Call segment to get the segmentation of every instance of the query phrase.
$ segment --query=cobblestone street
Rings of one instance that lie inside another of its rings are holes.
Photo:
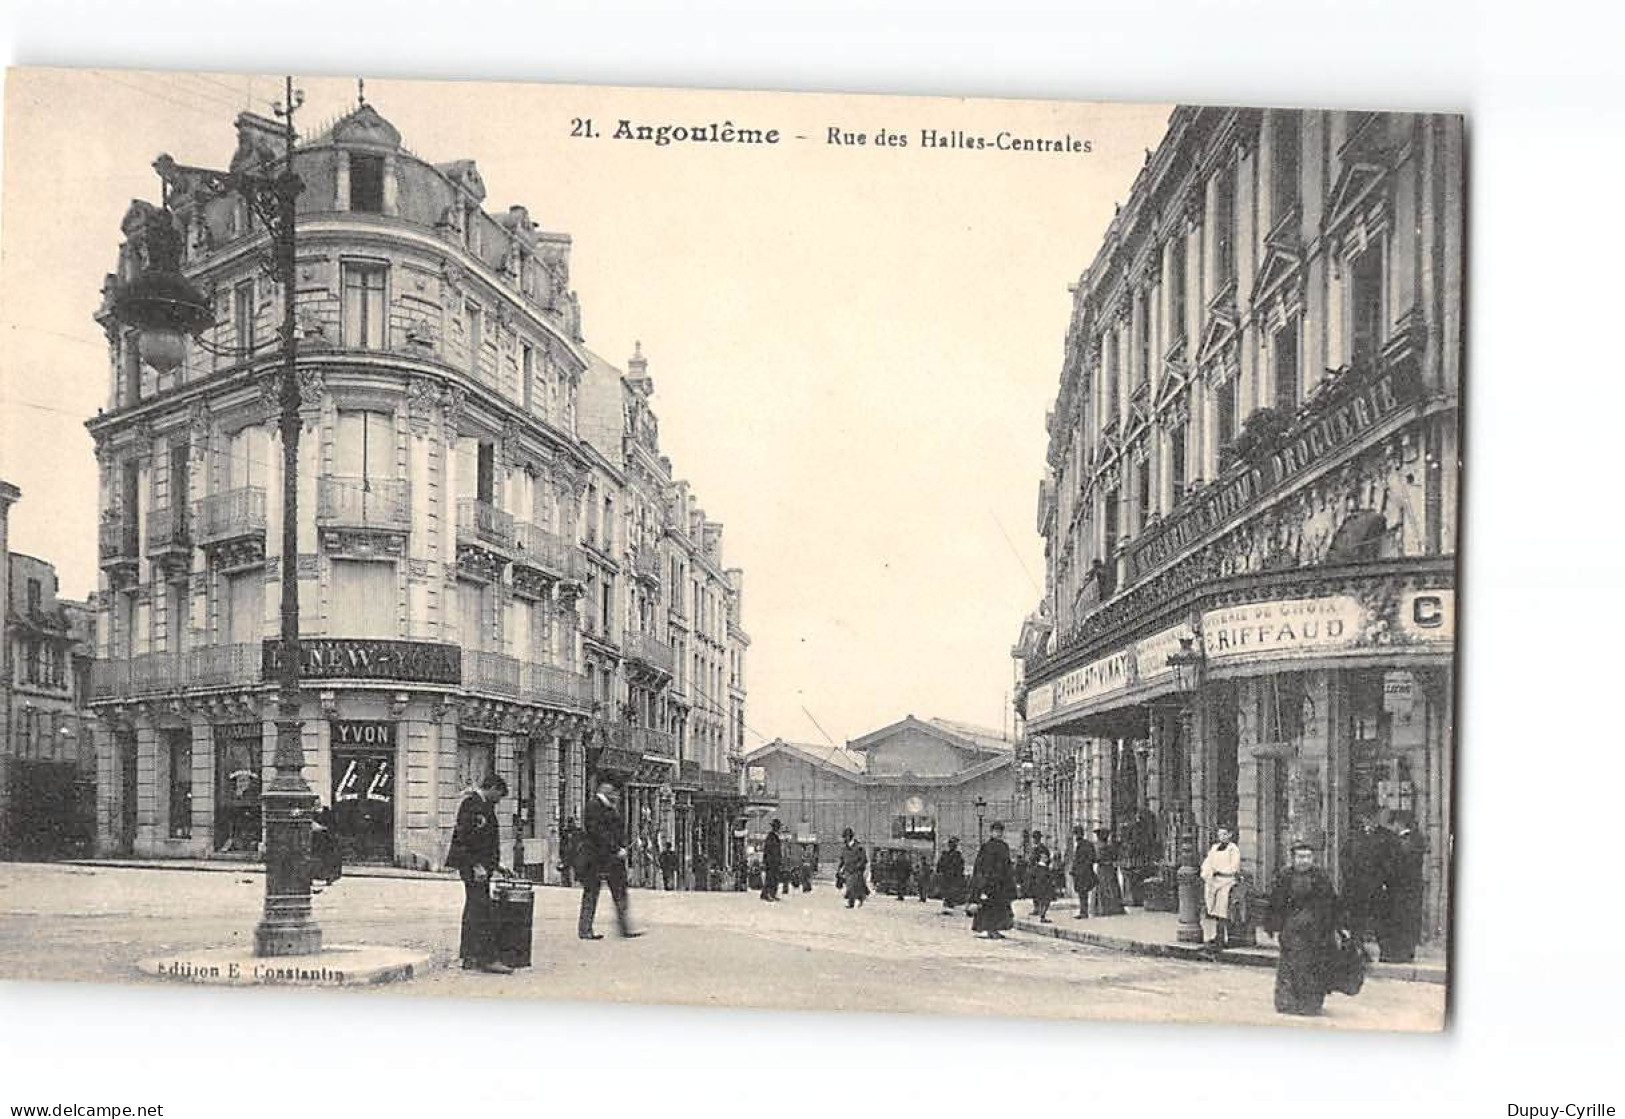
[[[1438,985],[1372,980],[1356,999],[1332,994],[1322,1019],[1284,1019],[1272,1010],[1272,974],[1266,970],[1137,957],[1014,932],[1003,944],[976,940],[962,917],[941,917],[937,905],[876,896],[862,909],[848,911],[827,882],[772,906],[747,893],[632,893],[633,920],[650,935],[633,941],[617,940],[607,892],[601,901],[598,928],[607,939],[584,943],[573,935],[578,892],[547,887],[536,892],[535,965],[512,976],[481,975],[441,966],[406,984],[374,989],[382,995],[513,996],[541,999],[799,1008],[815,1003],[824,1009],[1227,1023],[1369,1029],[1435,1030],[1443,1020],[1445,991]],[[141,958],[238,943],[251,936],[260,908],[264,880],[257,874],[10,864],[0,866],[0,978],[140,983],[134,965]],[[462,890],[453,880],[349,877],[316,899],[327,943],[395,945],[431,950],[441,965],[454,954]]]

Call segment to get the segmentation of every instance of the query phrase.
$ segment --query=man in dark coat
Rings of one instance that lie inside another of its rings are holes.
[[[783,871],[782,842],[780,834],[782,823],[779,819],[774,819],[764,840],[762,860],[762,882],[761,900],[772,902],[778,900],[778,888]]]
[[[1424,890],[1423,873],[1427,844],[1410,813],[1398,813],[1394,818],[1396,833],[1391,846],[1385,880],[1386,905],[1377,931],[1382,962],[1412,962],[1421,934],[1423,898]]]
[[[573,883],[574,866],[581,835],[575,816],[567,818],[560,830],[560,841],[559,852],[561,857],[559,868],[561,876],[561,884],[569,888]]]
[[[1004,839],[1004,824],[996,820],[990,827],[990,838],[981,846],[975,861],[970,888],[972,900],[979,905],[973,921],[973,932],[986,939],[1005,939],[1003,933],[1014,926],[1012,903],[1017,895],[1016,879],[1009,848]]]
[[[913,867],[918,898],[921,903],[928,903],[931,880],[931,866],[929,855],[921,854],[914,863]]]
[[[642,934],[631,930],[628,911],[626,849],[622,842],[624,826],[621,816],[614,803],[615,785],[604,780],[587,806],[584,827],[575,868],[582,883],[582,896],[578,918],[578,937],[587,940],[603,939],[593,928],[602,883],[608,883],[615,909],[619,932],[626,939]]]
[[[960,850],[958,837],[951,837],[945,850],[939,858],[936,871],[942,896],[942,914],[950,914],[954,908],[964,902],[966,892],[964,858]]]
[[[1392,861],[1395,841],[1394,834],[1375,820],[1370,814],[1359,817],[1355,832],[1344,849],[1343,897],[1353,933],[1363,940],[1375,934],[1387,908],[1385,881]]]
[[[861,905],[870,892],[866,877],[868,863],[866,851],[856,840],[852,828],[845,828],[843,832],[843,844],[839,857],[837,873],[837,887],[843,890],[848,909]]]
[[[662,877],[664,890],[670,891],[674,889],[675,876],[678,869],[679,859],[671,843],[667,841],[659,857],[659,867]]]
[[[1274,994],[1275,1009],[1280,1013],[1294,1015],[1318,1015],[1322,1009],[1334,962],[1336,929],[1341,907],[1329,877],[1315,865],[1316,836],[1294,841],[1291,852],[1292,864],[1281,872],[1273,888],[1265,930],[1279,938],[1280,950]]]
[[[488,773],[476,788],[467,790],[460,805],[445,863],[458,871],[465,889],[465,902],[462,918],[459,952],[463,968],[508,975],[513,969],[498,961],[494,921],[489,890],[490,876],[500,870],[499,828],[495,805],[509,792],[505,780],[494,773]]]
[[[1089,840],[1085,827],[1079,826],[1074,829],[1074,846],[1072,858],[1072,873],[1074,885],[1078,895],[1078,908],[1074,919],[1085,919],[1089,916],[1090,904],[1090,895],[1099,881],[1095,868],[1096,854],[1095,845]]]

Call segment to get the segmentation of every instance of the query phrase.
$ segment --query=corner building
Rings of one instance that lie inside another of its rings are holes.
[[[1181,833],[1193,834],[1199,855],[1219,825],[1237,828],[1247,874],[1267,889],[1294,836],[1322,836],[1322,861],[1341,882],[1346,846],[1360,816],[1412,813],[1428,843],[1424,932],[1437,939],[1446,930],[1450,871],[1464,167],[1460,118],[1376,113],[1261,111],[1181,107],[1134,183],[1075,293],[1036,520],[1046,546],[1046,595],[1017,638],[1018,714],[1054,762],[1038,795],[1048,815],[1119,829],[1145,814],[1146,871],[1171,881]],[[1190,688],[1167,661],[1185,638],[1199,657]]]
[[[539,228],[523,206],[487,213],[484,184],[473,161],[432,164],[411,153],[376,109],[364,104],[301,144],[293,163],[305,186],[297,205],[297,350],[302,407],[298,556],[281,556],[281,448],[277,425],[281,314],[286,296],[260,266],[269,242],[238,196],[210,190],[207,171],[158,160],[166,206],[132,203],[102,311],[111,357],[109,406],[89,423],[101,472],[99,642],[90,695],[97,722],[99,848],[148,856],[253,856],[261,843],[260,791],[272,772],[280,564],[299,566],[305,775],[319,799],[334,806],[347,859],[439,867],[462,791],[494,769],[514,794],[503,806],[503,860],[552,880],[563,821],[581,815],[594,762],[625,723],[626,676],[618,656],[594,656],[595,640],[620,648],[629,568],[614,523],[626,474],[619,438],[609,455],[582,436],[582,387],[596,359],[584,345],[578,301],[569,284],[571,238]],[[142,273],[148,240],[172,230],[182,237],[186,277],[214,301],[216,320],[169,373],[142,358],[137,338],[109,314],[116,293]],[[231,170],[278,169],[283,157],[278,124],[243,113]],[[649,741],[628,770],[656,787],[677,779],[682,756],[671,743]]]

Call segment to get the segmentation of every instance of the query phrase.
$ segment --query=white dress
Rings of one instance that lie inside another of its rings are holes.
[[[1236,843],[1230,842],[1221,847],[1217,844],[1212,846],[1203,861],[1200,874],[1204,882],[1204,899],[1206,910],[1211,917],[1222,919],[1229,919],[1230,895],[1241,868],[1241,858]]]

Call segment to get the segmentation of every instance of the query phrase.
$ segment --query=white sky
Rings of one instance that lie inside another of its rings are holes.
[[[1057,390],[1069,294],[1149,149],[1160,140],[1171,107],[605,89],[368,80],[367,97],[429,161],[475,158],[488,188],[488,210],[524,203],[541,227],[569,233],[588,346],[620,366],[640,339],[655,381],[662,445],[711,518],[725,523],[725,560],[746,570],[745,626],[751,634],[747,746],[764,737],[823,740],[803,708],[838,742],[912,713],[1004,726],[1011,675],[1009,649],[1042,584],[1042,550],[1033,522],[1045,448],[1044,415]],[[12,547],[56,562],[65,594],[79,598],[95,587],[95,459],[82,421],[106,401],[106,351],[92,314],[119,241],[118,224],[131,198],[159,198],[151,161],[162,151],[185,163],[223,166],[234,148],[233,113],[280,95],[280,79],[128,72],[13,71],[7,88],[0,264],[0,475],[24,490],[12,520]],[[774,147],[656,146],[608,139],[618,116],[654,123],[726,120],[811,137]],[[921,150],[920,128],[1091,138],[1088,156]],[[354,106],[354,81],[310,78],[300,124],[308,129]],[[827,126],[907,133],[908,149],[834,148],[822,142]],[[592,116],[603,139],[570,139],[575,116]]]

